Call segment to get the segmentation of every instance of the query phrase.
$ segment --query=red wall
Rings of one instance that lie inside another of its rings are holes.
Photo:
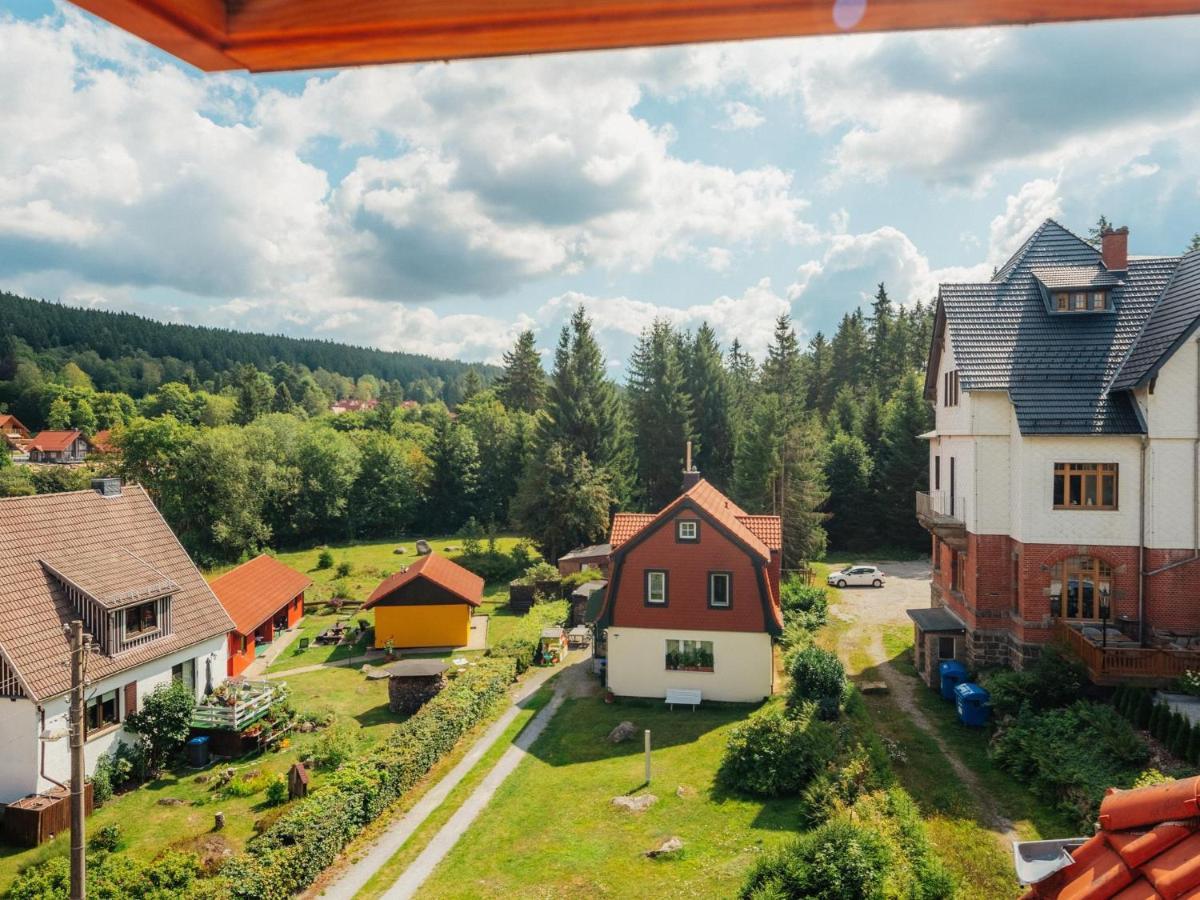
[[[228,655],[227,676],[232,677],[240,675],[253,661],[255,657],[255,646],[252,635],[246,637],[246,652],[240,652],[241,636],[232,631],[228,636]]]
[[[294,627],[303,615],[304,598],[304,594],[302,593],[289,602],[287,622],[289,628]]]
[[[707,520],[701,520],[699,543],[677,543],[673,519],[631,549],[619,563],[619,582],[613,610],[613,624],[617,626],[758,632],[767,630],[757,578],[757,567],[744,550],[724,536]],[[709,609],[708,604],[708,574],[712,571],[732,572],[732,606],[727,609]],[[668,570],[668,605],[647,607],[644,603],[645,572],[650,569]],[[693,510],[684,510],[681,517],[694,520],[698,517]]]

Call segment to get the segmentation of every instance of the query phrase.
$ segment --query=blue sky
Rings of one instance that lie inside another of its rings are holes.
[[[939,281],[982,279],[1047,215],[1081,232],[1101,213],[1130,228],[1133,254],[1178,253],[1200,226],[1200,55],[1200,20],[1188,18],[877,36],[865,35],[263,76],[203,75],[71,7],[38,0],[0,0],[0,269],[0,288],[77,304],[134,310],[157,318],[323,337],[471,360],[496,361],[521,327],[534,327],[545,349],[575,304],[588,305],[615,370],[621,367],[639,330],[660,316],[688,328],[709,320],[726,343],[735,337],[761,355],[776,315],[789,310],[803,335],[830,330],[882,280],[901,303],[931,298]]]

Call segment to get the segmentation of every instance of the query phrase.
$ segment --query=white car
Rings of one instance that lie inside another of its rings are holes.
[[[877,566],[859,565],[851,565],[842,570],[830,573],[827,579],[827,585],[842,588],[849,586],[872,586],[878,588],[883,587],[885,580],[885,575]]]

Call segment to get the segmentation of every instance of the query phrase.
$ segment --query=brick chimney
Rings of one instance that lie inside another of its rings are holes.
[[[692,457],[692,442],[688,440],[686,448],[685,468],[683,474],[683,489],[685,492],[689,490],[697,484],[701,478],[700,472],[693,466]]]
[[[1128,258],[1128,239],[1129,231],[1128,227],[1123,226],[1117,229],[1108,228],[1103,231],[1101,237],[1101,246],[1102,260],[1106,269],[1113,271],[1126,271]]]

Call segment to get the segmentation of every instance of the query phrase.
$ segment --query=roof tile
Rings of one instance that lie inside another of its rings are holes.
[[[368,609],[401,587],[419,578],[423,578],[454,594],[473,607],[480,607],[485,580],[445,557],[432,553],[423,557],[403,571],[394,574],[383,580],[363,605],[362,609]]]
[[[234,622],[235,630],[240,634],[249,635],[314,583],[309,577],[269,556],[264,554],[235,568],[213,580],[210,587]]]

